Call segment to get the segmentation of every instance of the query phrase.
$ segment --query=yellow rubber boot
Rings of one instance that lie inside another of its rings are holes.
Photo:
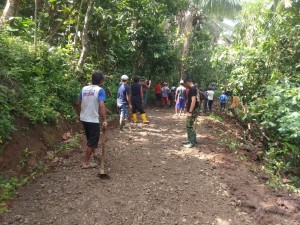
[[[141,114],[141,118],[143,122],[143,123],[147,124],[150,122],[148,121],[147,120],[145,112],[144,114]]]
[[[137,123],[137,114],[135,113],[136,114],[132,114],[132,118],[134,123]]]

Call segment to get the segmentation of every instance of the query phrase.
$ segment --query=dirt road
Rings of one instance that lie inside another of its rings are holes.
[[[216,155],[209,154],[219,150],[218,139],[218,132],[214,131],[204,117],[199,118],[198,133],[198,144],[195,148],[189,149],[181,147],[181,141],[186,138],[185,117],[173,117],[173,111],[166,109],[150,109],[148,113],[149,125],[136,124],[131,126],[131,130],[126,132],[120,132],[116,129],[107,131],[107,150],[108,154],[107,163],[111,179],[101,182],[97,176],[98,169],[88,169],[84,170],[80,168],[83,151],[76,151],[69,159],[61,159],[60,163],[54,170],[20,190],[9,211],[0,220],[0,224],[16,224],[97,225],[119,224],[132,225],[145,224],[154,225],[158,224],[183,225],[202,224],[229,225],[268,224],[266,219],[258,219],[251,209],[247,212],[239,200],[231,193],[234,193],[223,169],[216,165],[217,160]],[[289,222],[272,220],[270,224],[299,224],[293,217]],[[251,180],[252,178],[241,177],[238,181]],[[234,172],[240,169],[233,169],[229,175],[234,178]],[[242,176],[250,176],[248,172]],[[235,190],[242,190],[237,186]],[[235,165],[236,162],[229,162]]]

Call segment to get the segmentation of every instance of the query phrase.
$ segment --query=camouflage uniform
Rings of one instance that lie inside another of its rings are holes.
[[[197,144],[196,143],[196,135],[195,128],[196,126],[195,121],[199,113],[199,108],[195,108],[193,112],[191,118],[187,118],[187,133],[189,142],[193,145]]]

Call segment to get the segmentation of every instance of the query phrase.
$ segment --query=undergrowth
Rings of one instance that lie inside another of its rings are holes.
[[[32,44],[19,37],[13,37],[9,36],[3,32],[0,35],[0,101],[1,108],[0,123],[0,146],[9,139],[11,134],[15,129],[13,121],[16,116],[22,116],[33,123],[51,124],[55,124],[61,115],[66,119],[71,120],[75,120],[76,116],[73,106],[76,101],[80,89],[80,85],[75,75],[70,69],[68,62],[70,57],[68,51],[59,47],[54,48],[46,44],[40,43],[39,50],[35,57]]]
[[[27,148],[24,149],[22,153],[22,157],[19,163],[22,168],[27,171],[27,175],[23,177],[18,177],[16,176],[8,178],[0,174],[0,214],[5,213],[7,209],[6,201],[13,198],[16,190],[20,187],[26,184],[29,180],[33,180],[42,174],[48,171],[49,167],[48,164],[51,163],[54,157],[69,157],[72,152],[80,147],[79,140],[80,142],[80,134],[76,134],[72,136],[68,140],[59,144],[52,153],[47,155],[47,157],[36,162],[35,162],[33,166],[29,166],[29,161],[31,157],[35,157],[35,152],[34,152]]]
[[[5,201],[10,199],[13,197],[16,190],[17,189],[22,186],[28,182],[28,178],[27,177],[23,178],[13,177],[8,179],[6,178],[0,174],[0,214],[6,212],[7,208],[5,202]]]

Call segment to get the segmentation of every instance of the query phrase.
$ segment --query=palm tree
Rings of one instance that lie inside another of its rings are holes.
[[[233,17],[241,8],[241,4],[240,0],[190,0],[189,7],[187,11],[182,13],[177,17],[177,21],[179,25],[179,30],[178,34],[183,40],[183,45],[182,49],[179,54],[180,54],[181,64],[180,62],[179,68],[180,78],[182,79],[184,76],[184,61],[186,57],[187,57],[189,53],[190,41],[192,39],[195,26],[202,24],[205,17],[217,16],[222,17]]]

